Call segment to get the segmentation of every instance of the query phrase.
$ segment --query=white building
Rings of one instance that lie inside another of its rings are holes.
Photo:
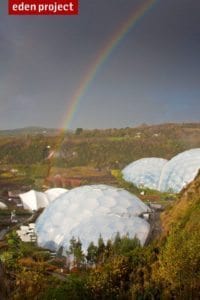
[[[24,209],[30,210],[31,211],[35,211],[39,209],[40,208],[44,208],[46,207],[53,201],[62,194],[68,191],[67,189],[59,188],[54,188],[46,190],[43,194],[43,192],[39,192],[34,190],[31,190],[25,193],[21,194],[19,194],[19,196],[23,204]]]
[[[31,223],[27,226],[23,225],[20,226],[20,230],[18,230],[16,231],[18,235],[23,242],[35,242],[37,239],[35,232],[35,223]]]
[[[46,195],[44,193],[35,191],[36,190],[30,190],[30,191],[19,195],[20,198],[23,204],[24,209],[30,210],[32,211],[40,209],[38,208],[43,208],[48,206],[49,202]]]

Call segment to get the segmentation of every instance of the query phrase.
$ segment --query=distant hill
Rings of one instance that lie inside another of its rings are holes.
[[[59,132],[59,130],[57,129],[41,127],[26,127],[24,128],[13,129],[7,130],[0,130],[0,136],[13,136],[30,135],[36,135],[40,134],[47,135],[57,135]]]
[[[109,136],[116,137],[129,137],[137,135],[137,138],[141,134],[149,135],[150,134],[155,134],[155,136],[159,136],[162,133],[171,133],[176,134],[174,133],[180,134],[180,130],[183,136],[189,133],[191,138],[195,135],[200,133],[200,122],[198,123],[166,123],[154,125],[141,124],[141,125],[134,127],[119,128],[97,129],[92,129],[78,128],[73,133],[77,135],[81,137],[106,137],[104,136],[111,137]],[[31,135],[43,134],[50,135],[55,135],[59,134],[61,130],[57,128],[50,128],[35,126],[30,126],[28,127],[20,128],[4,130],[0,130],[0,136],[13,136],[30,134]],[[71,134],[73,131],[70,130],[65,132],[67,132]]]
[[[13,130],[8,130],[0,131],[0,160],[1,164],[33,164],[46,162],[47,157],[51,158],[52,166],[65,168],[81,166],[90,166],[96,168],[109,170],[114,169],[121,169],[129,163],[138,159],[145,157],[160,157],[169,159],[179,153],[192,148],[200,148],[200,123],[191,123],[173,124],[147,125],[132,128],[130,127],[118,129],[114,128],[108,129],[98,129],[90,130],[79,128],[73,132],[71,131],[62,132],[57,129],[50,129],[39,127],[31,127]]]

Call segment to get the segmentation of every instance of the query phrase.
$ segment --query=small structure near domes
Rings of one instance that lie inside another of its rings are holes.
[[[17,234],[23,242],[36,242],[37,238],[37,237],[35,233],[35,223],[31,223],[27,226],[23,225],[20,226],[20,230],[16,230]]]

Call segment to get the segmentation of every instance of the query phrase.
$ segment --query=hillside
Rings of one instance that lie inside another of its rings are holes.
[[[119,168],[123,167],[128,163],[139,158],[151,156],[160,157],[169,159],[178,153],[188,149],[200,147],[200,123],[192,124],[168,124],[149,126],[142,126],[134,128],[111,129],[103,130],[88,130],[78,129],[74,132],[64,132],[60,133],[56,130],[45,131],[43,128],[38,131],[34,128],[20,131],[16,130],[12,137],[8,134],[0,137],[0,162],[27,163],[31,164],[36,162],[42,162],[48,156],[46,145],[49,145],[54,154],[54,166],[70,167],[91,165],[95,167],[104,168]]]
[[[163,244],[160,248],[160,252],[158,259],[154,267],[154,279],[161,282],[164,288],[164,295],[171,298],[174,294],[179,299],[199,299],[200,283],[200,242],[199,244],[200,233],[200,172],[195,180],[186,188],[181,192],[177,201],[169,210],[163,213],[162,220],[162,226],[164,230],[164,239]]]
[[[52,259],[47,251],[38,248],[34,245],[28,245],[19,241],[14,233],[10,234],[7,238],[7,245],[6,252],[0,252],[6,273],[3,275],[4,281],[0,287],[3,293],[9,295],[6,299],[23,299],[34,299],[49,300],[53,298],[62,300],[69,299],[85,300],[94,299],[98,300],[105,299],[123,299],[127,300],[138,299],[144,300],[149,299],[175,299],[179,300],[186,299],[199,299],[200,283],[200,245],[199,241],[200,233],[199,219],[200,215],[200,173],[196,178],[179,196],[173,207],[163,214],[162,223],[164,230],[164,235],[159,239],[142,248],[134,239],[116,237],[113,243],[110,241],[105,244],[100,238],[96,248],[91,242],[86,258],[82,253],[80,241],[71,240],[71,250],[79,263],[71,271],[66,268],[66,259],[57,254],[56,258]],[[95,265],[91,266],[95,261]]]
[[[50,186],[57,186],[70,187],[87,183],[96,183],[115,184],[115,179],[111,174],[113,169],[120,170],[131,162],[144,157],[160,157],[168,159],[185,150],[200,147],[200,123],[188,123],[183,124],[178,124],[144,125],[133,128],[129,128],[98,130],[89,130],[78,128],[73,132],[66,131],[61,132],[54,130],[47,130],[43,128],[32,127],[23,129],[0,134],[0,184],[25,181],[29,184],[31,181],[38,189],[42,188],[43,184]]]
[[[178,198],[176,203],[167,211],[163,213],[162,218],[162,224],[165,234],[170,233],[176,226],[181,230],[186,230],[187,232],[196,231],[200,232],[200,224],[199,220],[200,214],[200,171],[195,180],[186,187],[180,194]]]
[[[80,241],[71,240],[70,251],[75,251],[77,262],[71,271],[66,263],[66,258],[61,255],[59,250],[55,258],[46,250],[39,248],[33,243],[24,243],[19,240],[14,231],[10,232],[0,244],[0,256],[2,263],[0,270],[1,283],[0,288],[1,295],[5,294],[4,299],[35,299],[48,300],[53,299],[94,299],[98,300],[105,299],[179,299],[199,299],[200,281],[200,221],[200,173],[177,197],[148,190],[142,196],[137,188],[121,179],[120,169],[126,164],[136,159],[146,156],[155,156],[169,158],[182,151],[195,147],[200,147],[200,124],[165,124],[154,126],[142,126],[138,128],[134,128],[99,130],[86,130],[78,129],[73,133],[67,133],[60,135],[47,135],[42,134],[22,136],[23,135],[0,137],[0,183],[2,199],[8,191],[18,189],[42,188],[44,184],[50,186],[71,185],[70,187],[87,183],[103,183],[120,186],[137,194],[145,201],[160,202],[165,210],[161,216],[162,234],[155,239],[151,239],[148,245],[141,247],[136,240],[117,236],[113,243],[109,240],[106,244],[100,237],[97,246],[91,243],[88,254],[84,255],[81,249],[82,245]],[[152,220],[156,226],[160,225],[158,212],[157,224]],[[51,150],[54,155],[50,156]]]

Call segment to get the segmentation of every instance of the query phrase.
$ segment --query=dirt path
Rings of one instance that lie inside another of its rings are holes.
[[[150,226],[150,230],[148,236],[146,240],[145,245],[147,245],[154,240],[160,236],[162,232],[162,228],[161,224],[160,215],[162,212],[161,210],[153,210],[151,215],[150,216],[150,221],[149,219]]]
[[[151,240],[153,240],[160,236],[162,232],[162,229],[160,217],[161,211],[155,211],[154,214],[154,218],[152,223],[152,227]]]

